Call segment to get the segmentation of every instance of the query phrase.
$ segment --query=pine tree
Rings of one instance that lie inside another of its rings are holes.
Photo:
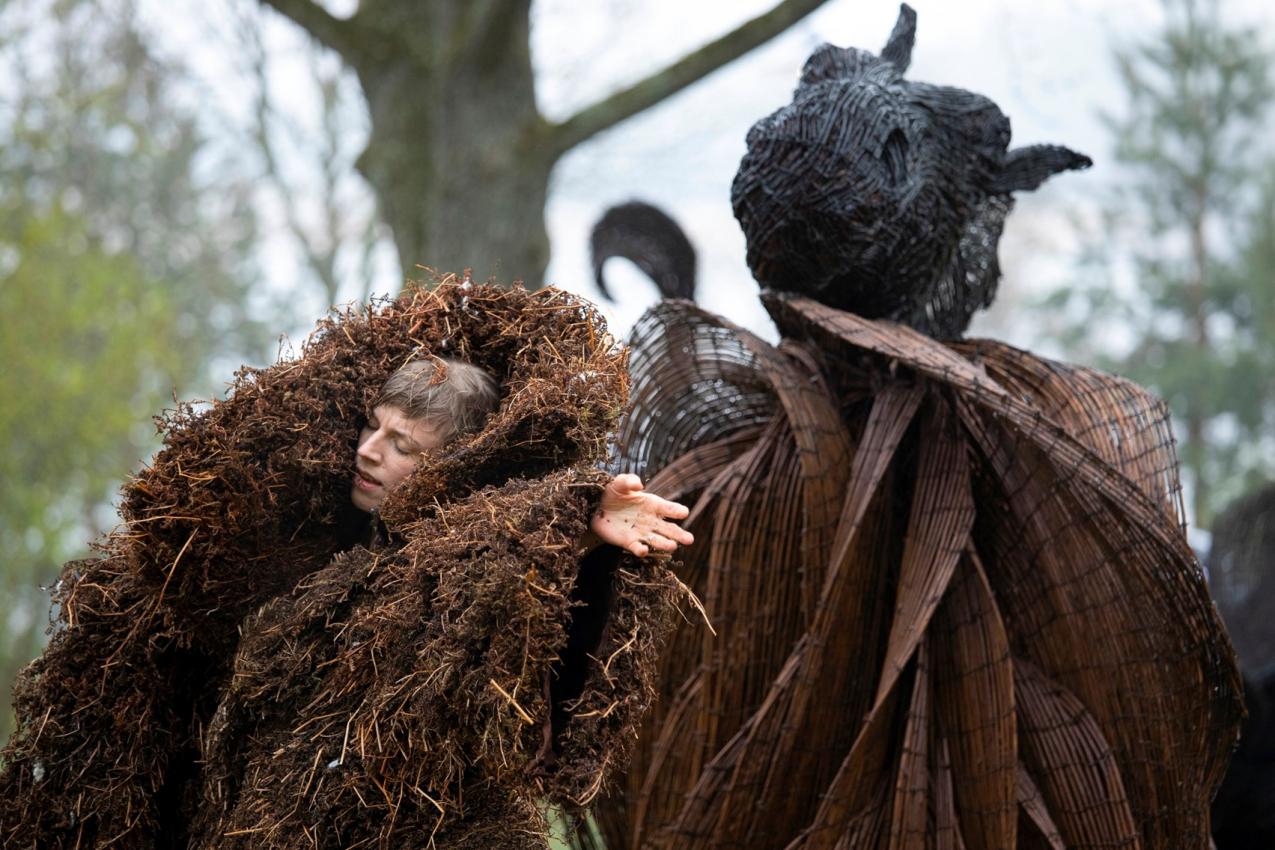
[[[1259,237],[1261,216],[1270,217],[1271,196],[1256,189],[1273,167],[1253,140],[1264,136],[1273,89],[1270,53],[1256,30],[1227,25],[1219,0],[1163,0],[1165,23],[1159,35],[1116,54],[1126,102],[1124,114],[1104,117],[1114,136],[1116,159],[1123,168],[1124,180],[1103,214],[1102,237],[1089,246],[1091,280],[1050,298],[1050,308],[1071,307],[1078,318],[1066,340],[1073,352],[1153,388],[1167,400],[1175,417],[1191,517],[1196,526],[1207,529],[1217,508],[1244,489],[1244,482],[1270,469],[1269,453],[1255,451],[1274,425],[1271,382],[1258,369],[1275,355],[1275,336],[1259,314],[1269,302],[1270,278],[1253,265],[1244,271],[1245,242]]]

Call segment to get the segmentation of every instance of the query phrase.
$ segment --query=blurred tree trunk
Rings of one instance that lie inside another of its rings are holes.
[[[303,27],[316,40],[337,52],[357,74],[368,102],[372,131],[358,167],[373,187],[392,231],[405,276],[416,276],[415,265],[426,264],[449,272],[472,266],[479,277],[496,274],[506,281],[522,277],[531,286],[540,286],[549,257],[544,211],[550,172],[559,158],[578,144],[665,99],[788,28],[827,0],[787,0],[666,68],[556,123],[545,120],[536,107],[530,49],[530,0],[365,0],[350,18],[336,18],[310,0],[260,0]]]

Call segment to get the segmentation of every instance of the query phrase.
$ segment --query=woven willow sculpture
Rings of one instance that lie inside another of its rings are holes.
[[[755,126],[732,195],[764,301],[784,338],[777,347],[686,302],[664,301],[635,326],[631,364],[633,407],[621,436],[624,463],[653,477],[650,486],[694,504],[689,526],[697,536],[680,576],[703,600],[718,634],[684,625],[665,656],[660,694],[624,783],[596,812],[607,848],[927,849],[1208,848],[1208,802],[1221,776],[1241,712],[1235,661],[1185,537],[1175,455],[1166,406],[1126,380],[1042,359],[992,340],[936,341],[956,336],[997,285],[996,241],[1013,192],[1088,160],[1059,147],[1007,152],[1008,123],[991,101],[965,92],[903,81],[916,21],[907,7],[880,58],[862,51],[822,47],[808,62],[792,104]]]
[[[731,202],[747,238],[747,261],[759,283],[774,289],[801,293],[865,317],[897,320],[938,338],[958,337],[975,311],[991,303],[999,277],[996,246],[1015,191],[1034,189],[1058,171],[1089,167],[1089,158],[1059,146],[1039,145],[1008,151],[1010,121],[990,99],[964,90],[903,80],[915,37],[915,15],[906,5],[880,58],[864,50],[824,45],[808,58],[792,103],[754,125],[747,137],[748,149],[734,180]]]

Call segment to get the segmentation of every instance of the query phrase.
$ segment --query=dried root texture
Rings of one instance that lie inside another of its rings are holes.
[[[589,681],[558,728],[550,728],[552,682],[577,601],[573,597],[579,563],[574,544],[583,535],[605,475],[568,469],[532,481],[520,480],[445,505],[405,529],[406,546],[385,556],[359,548],[301,582],[293,594],[273,601],[247,622],[229,689],[206,735],[207,795],[195,847],[296,847],[399,846],[483,828],[536,832],[535,798],[583,805],[597,792],[610,762],[626,753],[637,720],[650,697],[654,653],[627,640],[629,629],[662,634],[676,584],[662,566],[642,569],[643,581],[657,591],[636,596],[622,579],[615,595],[628,616],[613,619],[588,664]],[[613,722],[601,725],[582,705],[611,707]],[[470,794],[484,802],[475,815]]]
[[[632,351],[633,412],[620,437],[625,462],[694,505],[688,526],[697,534],[680,576],[703,599],[718,636],[681,627],[663,660],[659,701],[647,721],[622,790],[598,804],[597,819],[608,848],[966,848],[1137,848],[1208,848],[1208,803],[1224,769],[1241,711],[1235,660],[1184,534],[1173,444],[1165,406],[1129,382],[982,340],[945,345],[904,326],[861,318],[800,297],[766,297],[785,340],[777,348],[685,302],[664,302],[637,324]]]
[[[575,546],[600,493],[599,463],[626,396],[625,360],[590,307],[564,293],[479,286],[449,278],[391,301],[324,320],[297,360],[239,373],[228,397],[204,409],[184,405],[162,421],[165,448],[124,490],[121,527],[101,543],[98,559],[67,565],[57,593],[59,628],[45,654],[24,671],[17,685],[18,730],[2,754],[0,842],[4,847],[337,847],[360,846],[544,847],[539,800],[585,805],[632,746],[635,727],[652,695],[653,670],[679,584],[661,560],[590,564],[589,588]],[[366,411],[389,374],[411,359],[433,354],[468,360],[493,372],[502,388],[502,407],[481,432],[429,456],[385,504],[380,520],[389,543],[355,546],[368,524],[348,506],[354,448]]]

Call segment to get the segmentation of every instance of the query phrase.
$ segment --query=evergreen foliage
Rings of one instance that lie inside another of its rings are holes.
[[[1256,30],[1228,25],[1220,0],[1164,0],[1165,27],[1145,42],[1116,53],[1126,104],[1118,117],[1106,116],[1125,181],[1103,211],[1101,235],[1087,247],[1087,282],[1053,295],[1045,306],[1065,310],[1074,320],[1063,340],[1073,356],[1099,363],[1155,390],[1169,403],[1176,421],[1193,523],[1208,529],[1218,508],[1275,469],[1270,448],[1275,427],[1275,303],[1271,283],[1275,246],[1275,166],[1255,139],[1267,137],[1269,104],[1274,93],[1271,52]]]

